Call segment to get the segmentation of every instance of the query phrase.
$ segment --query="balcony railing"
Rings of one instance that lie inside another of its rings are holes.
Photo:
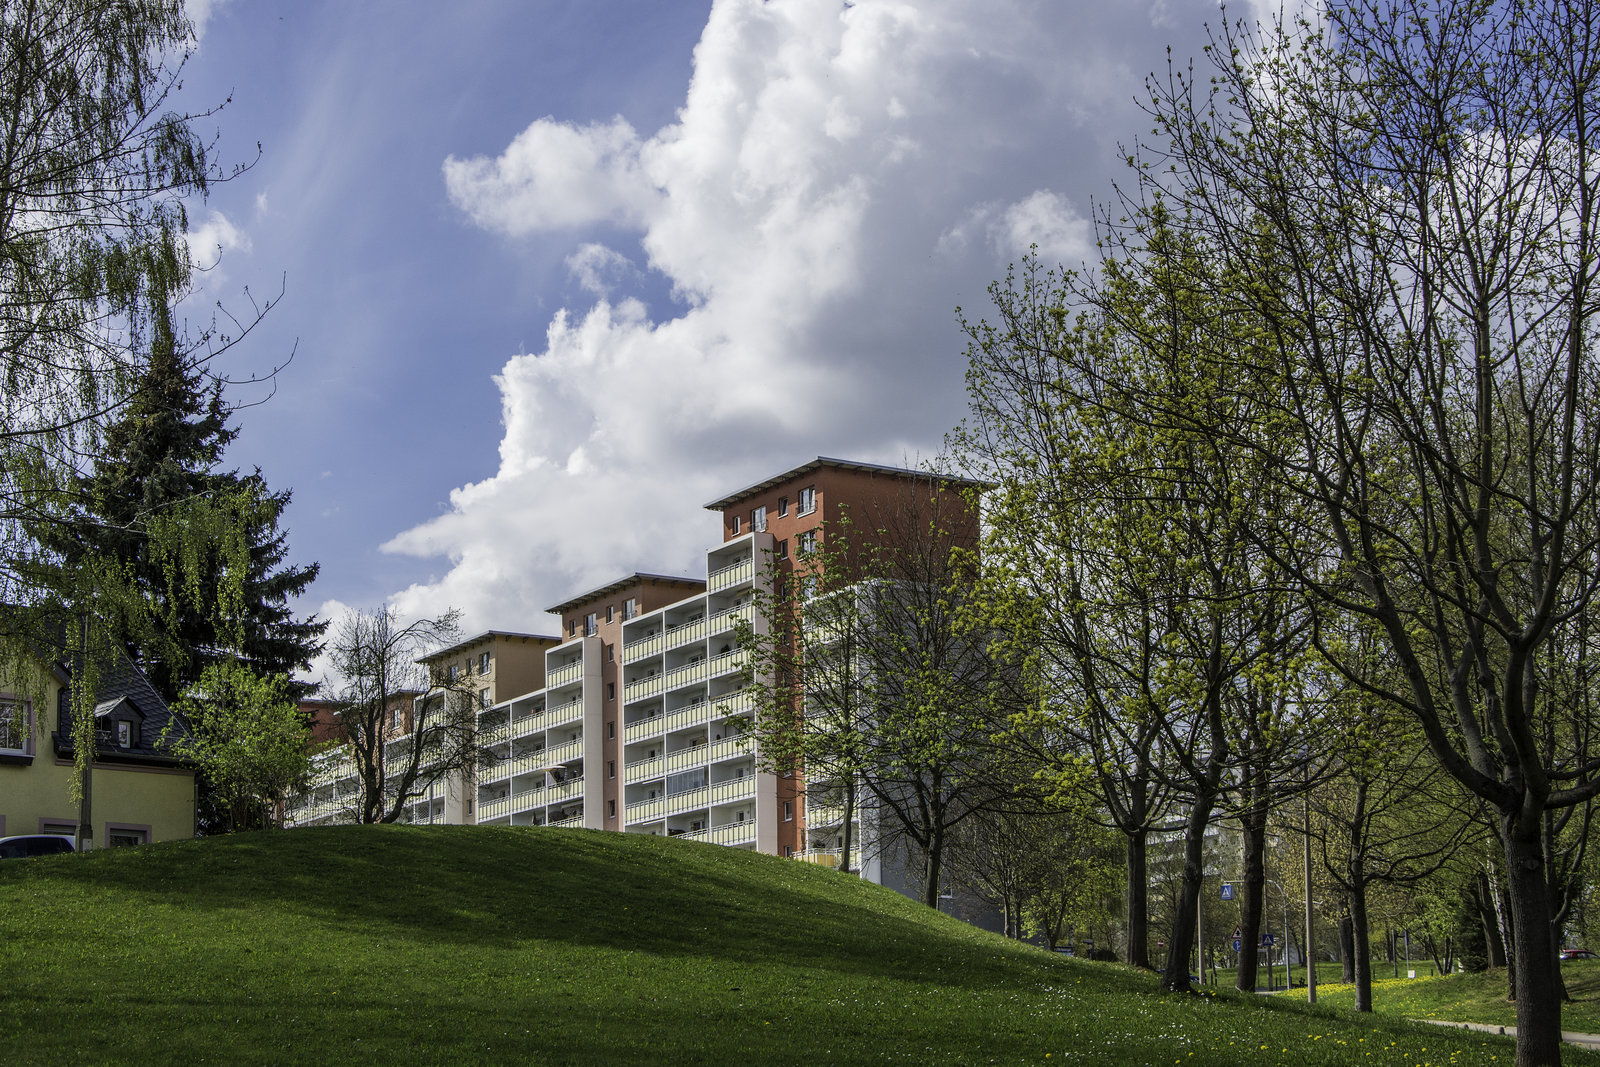
[[[665,715],[658,715],[629,725],[625,732],[625,742],[630,743],[661,734],[708,723],[725,715],[742,714],[752,709],[752,702],[747,692],[742,690],[738,692],[680,709]]]
[[[631,764],[627,767],[625,780],[630,783],[648,780],[686,768],[712,763],[749,754],[751,750],[750,738],[743,735],[721,740],[708,745],[699,745],[675,751],[664,756],[638,763]]]
[[[842,823],[844,815],[844,810],[842,806],[834,806],[814,803],[807,801],[805,808],[805,822],[808,827],[830,826]],[[859,820],[859,807],[853,811],[853,822]]]
[[[792,854],[791,858],[800,861],[835,868],[839,867],[842,850],[838,849],[806,849]],[[859,850],[851,849],[852,869],[860,870],[861,858]]]
[[[713,657],[708,664],[710,676],[717,676],[743,669],[748,660],[748,651],[744,649],[738,649]]]
[[[485,783],[499,782],[532,772],[552,765],[548,754],[544,750],[513,758],[499,761],[480,772],[480,780]]]
[[[751,579],[754,573],[753,559],[748,558],[739,562],[712,572],[708,574],[707,585],[708,591],[716,592]]]
[[[665,815],[666,799],[658,798],[625,805],[625,819],[628,824],[635,824],[643,822],[659,820]]]
[[[547,749],[544,757],[549,765],[553,766],[583,757],[583,743],[581,739]]]
[[[703,640],[707,633],[706,619],[702,618],[689,622],[682,623],[667,629],[664,634],[664,648],[669,649],[675,648],[696,640]]]
[[[553,729],[581,719],[583,712],[583,702],[581,698],[549,708],[544,714],[542,729]]]
[[[756,840],[756,829],[753,819],[714,827],[706,830],[690,831],[674,836],[683,840],[698,840],[723,845],[736,845],[752,843]]]
[[[582,827],[584,820],[584,816],[580,814],[576,816],[550,822],[546,825],[553,827]]]
[[[501,722],[496,725],[481,729],[478,734],[480,746],[489,747],[502,743],[510,737],[510,728],[508,723]]]
[[[579,661],[547,673],[546,682],[546,689],[552,689],[581,680],[583,672],[583,665],[581,659]]]
[[[710,617],[708,630],[708,634],[716,634],[731,630],[736,622],[742,620],[748,622],[754,621],[753,606],[746,606],[727,609]]]
[[[710,785],[710,803],[715,804],[731,803],[753,799],[755,795],[755,787],[756,779],[752,776]]]
[[[581,776],[547,788],[544,792],[548,794],[546,803],[558,803],[583,794],[584,790],[584,780]]]
[[[665,648],[665,636],[659,631],[651,636],[637,639],[628,642],[624,645],[623,658],[624,665],[659,653]]]

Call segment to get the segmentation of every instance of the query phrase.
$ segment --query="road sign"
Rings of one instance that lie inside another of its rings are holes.
[[[1232,947],[1234,952],[1240,952],[1242,945],[1242,940],[1238,937],[1232,938]]]
[[[1269,933],[1263,933],[1261,937],[1261,946],[1271,946],[1275,944],[1275,938],[1273,934]]]
[[[1225,901],[1230,901],[1234,899],[1234,887],[1232,883],[1224,882],[1221,886],[1221,899]]]
[[[1239,926],[1235,926],[1232,936],[1236,939],[1242,937],[1242,928]]]

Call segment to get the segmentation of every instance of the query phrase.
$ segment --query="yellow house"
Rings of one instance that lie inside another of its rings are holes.
[[[195,836],[195,771],[172,754],[170,740],[161,736],[171,720],[180,736],[184,728],[138,668],[123,655],[103,669],[96,705],[96,755],[90,775],[90,812],[86,835],[95,847],[113,847]],[[31,679],[14,679],[0,671],[0,837],[35,833],[76,834],[80,808],[71,798],[75,770],[70,707],[71,665],[64,655]]]

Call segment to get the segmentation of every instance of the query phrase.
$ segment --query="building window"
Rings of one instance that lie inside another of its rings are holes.
[[[451,664],[447,670],[448,681],[453,683],[458,680],[460,673],[460,668],[456,664]]]
[[[607,662],[614,662],[614,643],[608,643],[606,646],[606,658]]]
[[[608,801],[608,816],[615,819],[616,813],[616,802],[614,799]]]
[[[814,553],[816,549],[817,537],[815,530],[801,532],[797,537],[797,551],[802,555]]]
[[[480,708],[486,709],[492,706],[491,693],[489,688],[480,689],[479,698]]]
[[[731,525],[732,533],[736,535],[741,532],[741,517],[738,515],[734,515],[731,520]]]
[[[613,682],[607,684],[607,700],[615,700],[615,683]]]
[[[616,777],[615,768],[615,761],[607,761],[607,775],[608,779],[613,779]]]
[[[0,701],[0,750],[18,753],[31,753],[31,719],[28,702],[5,699]]]
[[[788,498],[784,496],[779,498],[777,509],[777,513],[780,518],[788,515]]]
[[[489,673],[491,666],[491,652],[483,652],[479,657],[479,672],[483,674]]]
[[[597,614],[591,612],[586,615],[585,620],[585,632],[586,636],[595,636],[597,632]]]
[[[765,506],[761,506],[753,509],[751,519],[752,530],[756,532],[765,532],[767,528],[767,510]]]
[[[574,619],[569,624],[568,633],[569,631],[569,636],[576,636],[578,627],[578,622]]]
[[[798,503],[798,514],[803,516],[812,513],[815,509],[815,487],[806,487],[800,491]]]
[[[117,722],[117,743],[120,748],[130,748],[132,745],[132,732],[131,723],[125,719]]]
[[[788,559],[788,544],[787,539],[783,539],[776,542],[776,554],[778,559]]]
[[[624,620],[629,620],[637,616],[638,612],[637,598],[629,598],[624,602],[623,611],[623,616]]]
[[[792,821],[793,817],[793,803],[790,801],[784,801],[784,821]]]
[[[107,825],[107,835],[106,842],[108,848],[131,847],[148,843],[150,839],[150,828],[141,826],[130,826],[112,823]]]

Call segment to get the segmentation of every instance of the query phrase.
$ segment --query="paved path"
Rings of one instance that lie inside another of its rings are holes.
[[[1517,1031],[1515,1026],[1501,1026],[1494,1024],[1488,1024],[1430,1019],[1414,1020],[1415,1021],[1505,1035],[1515,1037]],[[1600,1050],[1600,1035],[1584,1033],[1562,1031],[1562,1041],[1590,1050]]]

